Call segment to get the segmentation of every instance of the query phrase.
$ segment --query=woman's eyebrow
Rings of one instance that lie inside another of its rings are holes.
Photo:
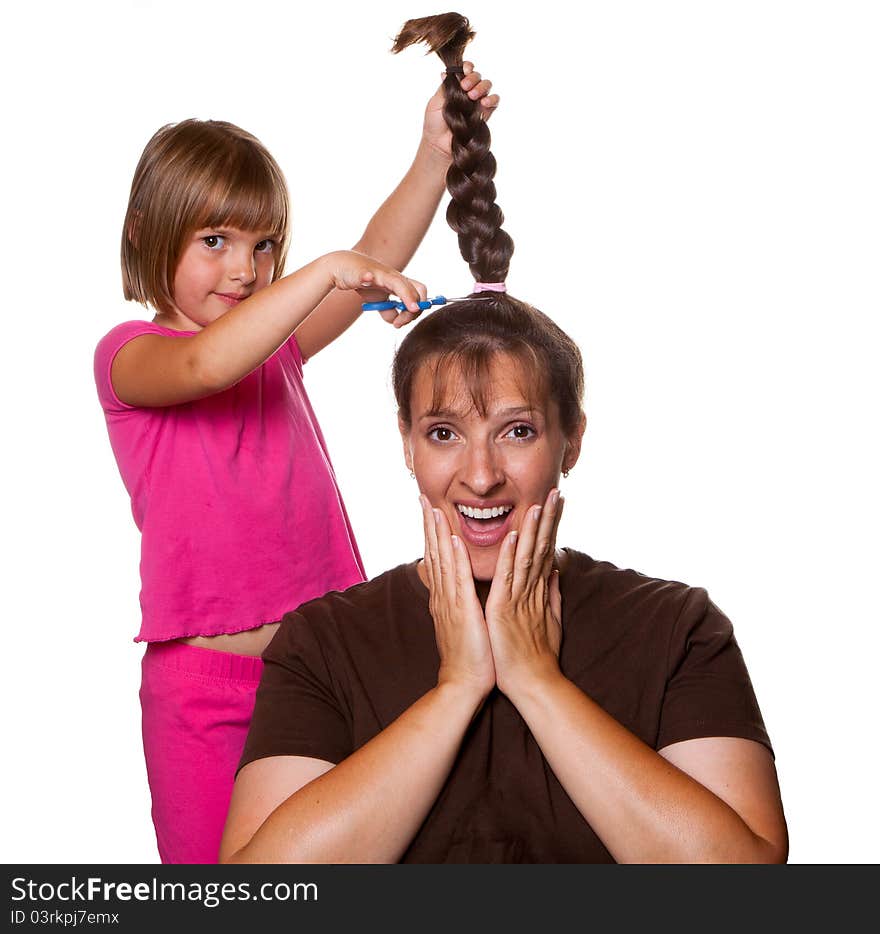
[[[439,408],[437,409],[430,409],[426,411],[420,416],[420,420],[442,418],[461,418],[465,413],[460,410],[447,409],[443,408]]]
[[[525,415],[536,415],[541,414],[540,410],[528,405],[523,405],[519,406],[513,406],[504,408],[492,413],[487,413],[491,416],[505,419]],[[419,419],[425,419],[448,418],[452,419],[464,417],[467,413],[461,410],[446,408],[441,408],[437,409],[431,409],[423,413]]]
[[[505,408],[498,411],[497,415],[504,418],[513,417],[525,414],[537,414],[537,410],[528,405],[524,405]]]

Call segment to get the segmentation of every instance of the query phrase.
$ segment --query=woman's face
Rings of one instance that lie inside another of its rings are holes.
[[[556,403],[527,399],[523,387],[528,385],[522,365],[516,358],[499,353],[491,364],[486,416],[479,415],[461,374],[455,367],[446,375],[444,399],[439,411],[433,410],[434,364],[429,360],[416,375],[411,398],[411,429],[401,425],[406,461],[433,507],[443,511],[452,531],[466,544],[475,579],[490,580],[493,576],[501,544],[508,532],[519,529],[530,506],[543,505],[550,490],[558,484],[560,472],[571,468],[579,455],[583,424],[572,439],[563,435]]]

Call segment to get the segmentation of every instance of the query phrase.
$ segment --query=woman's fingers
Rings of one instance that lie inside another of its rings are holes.
[[[557,533],[565,502],[564,498],[557,493],[557,501],[554,510],[554,516],[549,538],[549,547],[545,556],[542,571],[542,575],[547,579],[553,570],[553,566],[555,558]]]
[[[514,564],[513,592],[518,593],[533,587],[539,579],[547,577],[552,566],[556,532],[560,515],[560,499],[558,491],[554,488],[549,493],[543,506],[532,506],[528,511],[520,533]]]
[[[458,594],[463,595],[470,589],[475,591],[473,584],[473,574],[467,550],[459,537],[455,535],[451,535],[451,540],[456,577],[456,589]]]
[[[535,537],[532,561],[529,570],[528,584],[533,587],[540,578],[546,579],[552,564],[552,559],[555,542],[555,531],[559,509],[559,492],[555,488],[550,491],[544,504]]]
[[[444,592],[451,595],[455,593],[456,567],[456,561],[453,555],[453,549],[450,529],[442,510],[432,509],[433,515],[438,552],[440,582]]]
[[[467,549],[459,537],[452,534],[450,524],[442,510],[432,508],[430,502],[422,496],[426,535],[426,555],[431,555],[430,611],[434,622],[436,643],[440,657],[439,682],[453,682],[476,686],[484,697],[495,683],[494,663],[485,618],[477,596]]]
[[[510,600],[513,592],[515,573],[515,562],[519,532],[513,530],[505,538],[501,546],[489,594],[499,594],[504,600]]]
[[[437,550],[436,525],[428,498],[423,494],[418,498],[422,509],[424,533],[425,537],[425,568],[430,590],[433,594],[436,588],[435,573],[435,567],[437,560]]]
[[[550,598],[550,604],[551,614],[556,622],[561,626],[562,614],[562,608],[561,593],[559,581],[559,571],[555,569],[551,571],[549,589]]]
[[[547,630],[548,641],[558,660],[560,652],[563,634],[562,629],[562,600],[559,579],[560,575],[558,569],[553,569],[550,574],[549,593],[549,604],[552,621]]]
[[[514,561],[514,572],[512,586],[512,594],[520,593],[526,588],[534,559],[534,550],[543,507],[537,505],[529,507],[519,532]]]
[[[460,603],[469,590],[474,592],[472,571],[467,553],[457,536],[452,535],[448,521],[442,511],[432,507],[427,497],[423,494],[420,498],[423,514],[426,547],[425,552],[425,564],[430,588],[434,597],[447,599],[451,604]]]

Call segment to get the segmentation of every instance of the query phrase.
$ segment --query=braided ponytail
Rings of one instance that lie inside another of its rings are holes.
[[[481,115],[481,106],[462,90],[456,70],[461,66],[465,48],[475,34],[466,18],[458,13],[448,13],[406,21],[391,49],[396,53],[416,43],[425,42],[454,73],[447,73],[444,83],[445,96],[444,117],[452,133],[452,164],[447,172],[446,185],[451,196],[446,215],[450,227],[457,233],[460,251],[477,283],[504,283],[514,248],[512,238],[501,228],[504,218],[501,210],[495,202],[496,192],[494,181],[496,161],[490,150],[491,137],[489,129]]]
[[[504,292],[487,289],[442,307],[420,320],[400,343],[394,358],[392,381],[401,423],[409,430],[412,426],[411,399],[416,377],[428,367],[433,379],[433,409],[441,408],[449,373],[460,373],[479,414],[485,415],[493,393],[491,364],[501,356],[510,358],[528,385],[524,385],[525,396],[554,402],[558,407],[561,427],[572,438],[582,429],[584,377],[580,351],[572,339],[544,313]],[[444,117],[452,132],[452,163],[445,182],[452,197],[446,219],[458,235],[459,247],[478,285],[505,281],[513,251],[512,238],[502,229],[503,215],[497,204],[494,182],[496,163],[490,149],[490,133],[480,114],[481,107],[461,89],[458,77],[465,48],[474,35],[466,18],[455,12],[407,21],[391,49],[396,53],[417,42],[425,42],[446,64]]]

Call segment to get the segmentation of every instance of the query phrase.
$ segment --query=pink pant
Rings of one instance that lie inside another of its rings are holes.
[[[215,651],[176,642],[149,643],[143,658],[141,698],[143,740],[159,854],[163,863],[216,863],[235,773],[247,733],[262,668],[261,658]]]

